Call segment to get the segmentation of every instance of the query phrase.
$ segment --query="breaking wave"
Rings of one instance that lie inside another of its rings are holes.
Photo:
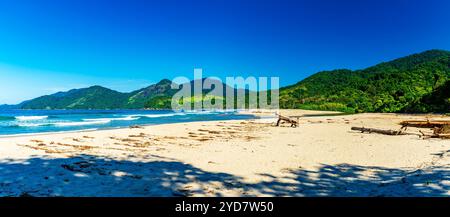
[[[183,113],[171,113],[169,114],[144,114],[130,115],[130,117],[145,117],[150,118],[167,117],[183,115],[187,115]]]
[[[49,117],[47,116],[16,116],[15,119],[21,121],[39,120],[47,119]]]

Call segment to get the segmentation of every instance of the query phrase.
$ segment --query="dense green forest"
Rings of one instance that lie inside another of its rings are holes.
[[[325,110],[334,110],[352,113],[359,112],[450,112],[448,88],[450,77],[450,52],[439,50],[432,50],[398,59],[361,70],[352,71],[347,69],[320,72],[309,77],[297,84],[280,89],[280,107],[285,108],[295,108]]]
[[[143,109],[146,105],[149,107],[153,107],[159,104],[160,99],[169,98],[178,90],[171,89],[171,80],[164,79],[158,83],[145,88],[128,93],[123,93],[99,86],[94,86],[87,88],[75,89],[65,92],[60,92],[50,95],[40,97],[20,103],[17,107],[23,109]],[[154,107],[157,108],[164,108],[162,107]]]
[[[95,86],[79,89],[75,89],[65,92],[60,92],[50,95],[42,96],[31,100],[25,101],[16,106],[6,105],[0,106],[4,108],[35,109],[141,109],[145,108],[150,109],[171,109],[171,103],[173,95],[180,89],[171,89],[172,81],[164,79],[156,84],[128,93],[123,93],[99,86]],[[192,104],[206,100],[213,100],[206,95],[211,90],[202,90],[201,97],[197,96],[193,96],[187,99]],[[223,84],[224,88],[224,93],[229,87]],[[221,95],[216,99],[225,101]],[[194,81],[191,81],[191,90],[194,86]]]
[[[419,102],[415,103],[414,103],[409,107],[408,107],[403,111],[410,112],[428,112],[449,113],[450,111],[450,80],[445,83],[445,84],[440,86],[437,88],[432,92],[423,96]]]
[[[78,89],[74,89],[67,92],[59,92],[55,94],[44,96],[39,97],[32,100],[27,101],[23,102],[19,105],[21,109],[80,109],[93,108],[100,109],[119,108],[123,106],[125,101],[128,98],[125,94],[112,90],[99,86],[91,86],[93,87]]]
[[[376,65],[365,69],[355,71],[343,69],[319,72],[295,84],[280,89],[280,107],[321,110],[333,110],[351,113],[366,112],[412,112],[426,113],[431,112],[450,113],[450,52],[441,50],[431,50],[421,53],[412,55]],[[156,109],[170,109],[172,96],[179,90],[171,89],[172,81],[165,79],[157,83],[145,88],[128,93],[123,93],[98,86],[61,92],[26,101],[14,106],[2,106],[6,108],[37,109],[139,109],[143,108]],[[203,100],[208,91],[204,90],[201,97],[194,96],[190,99],[192,104]],[[226,93],[228,86],[224,85],[223,93]],[[224,97],[218,97],[217,100],[222,100],[226,103]],[[249,91],[245,89],[245,95],[248,95]],[[242,90],[234,89],[235,93]]]

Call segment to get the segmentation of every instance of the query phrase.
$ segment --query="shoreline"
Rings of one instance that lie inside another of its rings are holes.
[[[131,127],[135,125],[132,125],[128,126],[107,127],[101,128],[95,128],[76,130],[66,130],[46,132],[28,133],[11,134],[3,135],[0,134],[0,138],[12,138],[26,136],[40,136],[58,134],[70,133],[99,131],[108,130],[125,129]],[[253,118],[243,119],[231,119],[235,121],[242,120],[261,119],[265,119],[276,118],[275,111],[271,110],[243,110],[241,111],[236,111],[237,114],[244,115],[253,115]],[[353,115],[350,114],[334,111],[303,110],[297,110],[302,112],[306,114],[302,117],[327,117],[338,116]],[[161,123],[143,124],[139,124],[135,126],[144,127],[157,125],[161,125],[183,123],[200,122],[219,121],[217,120],[203,120],[199,121],[191,121],[171,123]],[[130,110],[147,110],[145,109],[127,109]],[[171,110],[161,110],[164,111],[173,111]],[[289,111],[288,109],[283,111]]]
[[[159,125],[176,124],[185,123],[206,122],[213,122],[218,120],[203,120],[201,121],[189,121],[185,122],[169,123],[162,123],[144,124],[125,126],[110,127],[100,128],[85,129],[79,130],[56,131],[51,132],[31,133],[16,134],[6,135],[0,135],[0,139],[5,138],[13,138],[25,136],[41,136],[57,134],[72,133],[94,132],[97,131],[106,131],[131,128],[134,126],[141,127],[155,126]],[[241,120],[251,120],[249,119],[239,119]],[[239,120],[237,119],[235,120],[230,120],[230,121],[234,121]],[[264,119],[262,118],[256,118],[259,119]],[[222,120],[224,121],[228,121],[229,120]]]
[[[64,133],[85,132],[95,131],[110,130],[129,128],[134,126],[143,127],[157,125],[172,124],[170,123],[149,123],[145,124],[132,124],[128,126],[119,126],[107,127],[91,128],[76,130],[66,130],[54,131],[44,132],[28,133],[8,134],[4,134],[4,135],[0,134],[0,138],[8,138],[25,136],[44,135],[59,134]],[[175,124],[178,123],[201,122],[204,121],[219,121],[217,120],[202,120],[198,121],[194,120],[192,121],[186,121],[174,122]],[[250,113],[242,113],[236,110],[236,114],[241,115],[251,115]],[[252,115],[254,117],[249,117],[248,119],[260,118],[264,118],[265,117],[260,117],[256,115]],[[230,119],[233,120],[247,120],[245,119]]]
[[[128,128],[89,131],[85,132],[63,132],[56,134],[23,136],[8,138],[0,138],[0,167],[4,173],[0,176],[1,196],[19,196],[24,194],[34,196],[193,196],[450,196],[450,140],[434,139],[424,140],[412,135],[390,136],[375,134],[365,134],[350,131],[351,126],[376,127],[386,129],[397,129],[399,121],[412,118],[426,118],[427,116],[407,116],[395,114],[358,114],[348,115],[302,117],[297,128],[292,128],[287,125],[275,127],[276,118],[259,119],[188,122],[144,126],[140,128]],[[303,115],[317,112],[297,110],[280,110],[282,115]],[[419,130],[412,127],[409,131],[414,132]]]

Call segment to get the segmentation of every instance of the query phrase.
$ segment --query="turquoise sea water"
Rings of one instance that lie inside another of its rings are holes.
[[[185,122],[198,121],[222,120],[243,119],[249,119],[255,117],[251,115],[245,115],[239,114],[235,111],[194,111],[184,112],[162,111],[140,110],[0,110],[0,135],[4,136],[8,135],[38,133],[66,131],[128,127],[134,125],[148,125]]]

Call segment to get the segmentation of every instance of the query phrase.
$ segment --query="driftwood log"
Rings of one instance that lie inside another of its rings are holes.
[[[279,126],[282,121],[285,122],[290,123],[291,125],[291,127],[297,127],[298,125],[298,121],[293,119],[292,118],[280,115],[278,115],[278,119],[276,125],[277,126]]]
[[[434,134],[450,134],[450,125],[444,125],[440,127],[435,127],[434,130]]]
[[[408,127],[427,128],[433,129],[433,133],[431,134],[427,134],[422,131],[418,131],[422,134],[421,137],[426,138],[435,138],[450,139],[450,121],[433,121],[427,120],[425,121],[403,121],[399,124],[402,125],[402,130],[406,130]]]
[[[372,128],[356,127],[352,127],[351,130],[358,131],[359,131],[362,133],[375,133],[387,135],[411,135],[411,134],[405,132],[401,130],[397,131],[393,130],[385,130]],[[412,134],[412,135],[416,135],[417,134]]]
[[[431,134],[427,134],[421,131],[420,132],[422,133],[422,137],[425,139],[426,138],[437,138],[446,139],[450,139],[450,134],[437,134],[435,133]]]
[[[424,139],[429,138],[433,138],[450,139],[450,121],[432,121],[426,120],[428,121],[404,121],[400,123],[402,126],[400,130],[387,130],[371,128],[357,127],[350,128],[355,131],[359,131],[362,133],[375,133],[387,135],[416,135]],[[405,132],[408,127],[426,128],[433,129],[433,132],[430,134],[419,130],[420,134],[414,133],[409,133]]]
[[[428,128],[441,127],[445,125],[450,125],[450,121],[433,121],[428,120],[424,121],[404,121],[400,122],[400,126],[401,125],[404,127],[411,127],[424,128]]]

